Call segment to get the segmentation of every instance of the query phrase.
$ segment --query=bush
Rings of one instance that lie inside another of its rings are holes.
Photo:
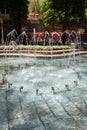
[[[87,43],[85,41],[83,44],[83,48],[86,49],[87,49]]]
[[[29,45],[27,46],[21,45],[17,45],[19,46],[0,46],[0,50],[31,50],[42,51],[46,51],[57,50],[70,49],[70,47],[68,46],[38,46],[40,45],[33,46]]]

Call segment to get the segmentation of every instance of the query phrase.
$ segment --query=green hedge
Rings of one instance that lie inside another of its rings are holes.
[[[87,46],[87,43],[85,42],[84,41],[83,45]]]
[[[86,49],[87,49],[87,43],[85,41],[83,44],[83,48]]]
[[[26,46],[22,45],[14,46],[8,45],[10,46],[0,46],[0,50],[32,50],[43,51],[47,50],[45,51],[56,50],[70,49],[70,47],[68,46],[36,46],[38,45],[34,46]]]

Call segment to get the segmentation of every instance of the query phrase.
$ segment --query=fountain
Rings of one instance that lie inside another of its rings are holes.
[[[65,84],[65,87],[67,91],[71,91],[70,90],[69,84]]]
[[[16,30],[14,29],[8,33],[6,37],[5,43],[7,44],[5,45],[13,45],[13,46],[17,44],[17,45],[21,45],[19,44],[24,45],[29,45],[29,41],[30,42],[26,32],[24,31],[23,31],[18,35]]]
[[[17,38],[17,44],[22,45],[29,45],[29,39],[25,31],[23,31]]]
[[[49,41],[49,35],[50,35],[48,31],[45,31],[44,36],[44,46],[47,45],[48,45]]]
[[[16,44],[16,40],[18,36],[17,31],[14,29],[8,33],[6,37],[5,43],[7,44],[5,45],[11,45]]]
[[[0,75],[2,83],[0,85],[0,129],[3,130],[10,130],[8,129],[15,130],[37,130],[47,130],[70,129],[80,129],[78,128],[84,129],[87,125],[86,126],[87,118],[86,120],[87,112],[87,77],[87,54],[78,56],[75,55],[75,48],[73,44],[72,47],[73,51],[69,57],[65,57],[65,55],[61,58],[53,58],[52,51],[51,49],[51,59],[45,57],[41,58],[31,57],[19,56],[21,57],[13,56],[15,57],[6,56],[5,58],[1,57],[0,58]],[[20,43],[19,44],[29,45],[29,40],[25,31],[19,35],[15,41]],[[47,44],[51,44],[49,40]],[[11,32],[12,33],[15,31]],[[35,50],[34,53],[35,55]]]
[[[36,95],[40,94],[38,93],[39,91],[37,87],[36,91]]]
[[[56,92],[55,93],[55,88],[53,87],[51,87],[52,93],[55,94]]]
[[[34,27],[33,31],[34,35],[33,36],[34,46],[36,43],[36,39],[35,32],[36,34],[36,29]]]
[[[71,43],[71,47],[72,51],[69,56],[68,61],[68,68],[70,65],[70,61],[73,59],[74,66],[76,64],[75,53],[75,44],[73,43]]]
[[[86,128],[86,124],[87,120],[86,118],[87,114],[87,75],[87,54],[83,55],[80,55],[80,62],[76,62],[79,64],[73,64],[73,59],[70,60],[71,64],[68,68],[64,66],[61,65],[64,64],[65,60],[64,58],[54,58],[50,59],[42,58],[44,59],[25,57],[6,57],[4,60],[3,57],[0,57],[0,76],[2,76],[3,72],[3,66],[9,66],[5,69],[8,69],[8,73],[6,73],[6,78],[8,85],[8,89],[2,85],[3,89],[0,88],[0,129],[3,130],[10,130],[8,129],[15,130],[13,129],[18,130],[18,129],[25,130],[48,130],[69,129],[82,129]],[[79,56],[75,56],[75,60],[78,61]],[[66,61],[68,61],[68,57],[66,57]],[[21,66],[22,65],[24,67],[19,67],[19,65]],[[24,65],[27,64],[27,66]]]
[[[2,74],[2,81],[1,79],[3,85],[4,84],[6,83],[6,74]]]

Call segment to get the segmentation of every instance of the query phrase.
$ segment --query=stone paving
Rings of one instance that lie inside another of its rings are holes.
[[[73,88],[69,91],[56,89],[56,93],[54,94],[50,92],[51,93],[41,93],[38,95],[37,95],[34,93],[30,93],[27,91],[23,91],[21,92],[12,88],[11,89],[7,89],[5,88],[0,90],[0,130],[87,130],[87,87],[85,86],[82,88],[78,86]]]

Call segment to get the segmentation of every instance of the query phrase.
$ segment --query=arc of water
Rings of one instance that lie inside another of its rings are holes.
[[[72,50],[72,51],[70,55],[69,54],[68,62],[68,66],[70,65],[70,61],[72,55],[73,56],[74,62],[74,66],[76,64],[75,51],[75,44],[73,43],[71,44]]]
[[[6,42],[5,40],[6,44],[8,44],[12,41],[15,41],[16,42],[18,35],[16,30],[14,29],[8,33],[6,37]]]

